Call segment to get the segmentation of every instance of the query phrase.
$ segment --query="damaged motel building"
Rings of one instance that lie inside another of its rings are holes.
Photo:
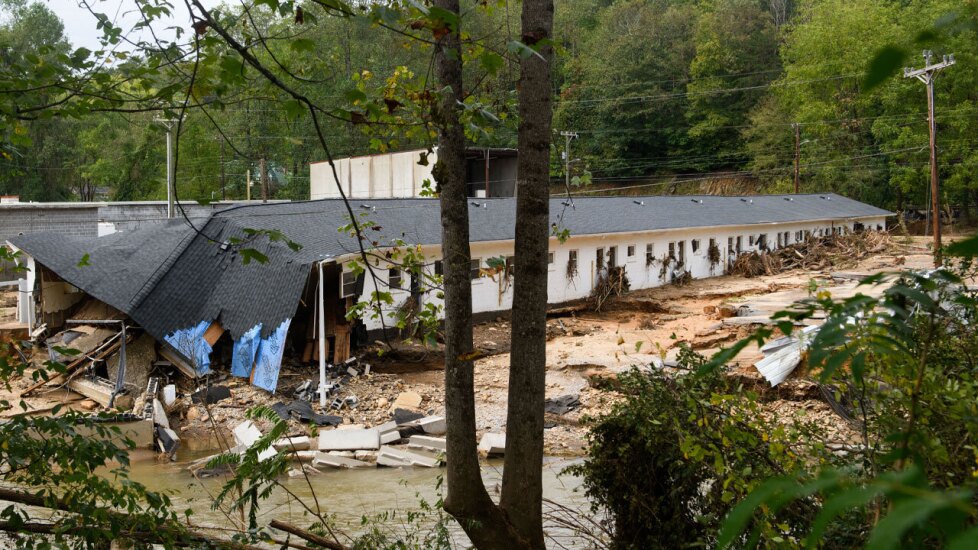
[[[346,204],[336,198],[313,201],[239,206],[216,212],[191,227],[182,220],[97,238],[79,238],[51,233],[33,233],[11,238],[8,244],[20,253],[26,268],[19,283],[18,320],[35,339],[72,347],[63,335],[82,325],[111,332],[126,328],[121,340],[150,342],[151,365],[201,382],[213,371],[229,372],[274,393],[283,361],[319,372],[321,389],[326,383],[327,364],[340,365],[354,349],[374,341],[384,326],[393,326],[395,311],[409,299],[440,305],[438,291],[424,291],[411,273],[379,260],[374,268],[381,289],[394,295],[385,323],[378,318],[348,319],[347,313],[359,300],[369,300],[376,283],[350,269],[360,254],[356,238],[338,229],[351,223]],[[666,285],[680,277],[704,278],[723,274],[738,254],[785,246],[804,240],[843,232],[884,229],[888,212],[835,194],[738,196],[686,196],[557,198],[551,200],[551,222],[571,235],[566,240],[550,239],[548,302],[560,304],[587,298],[603,276],[613,269],[626,275],[632,290]],[[515,198],[475,198],[468,200],[471,234],[473,310],[476,316],[495,317],[511,308]],[[371,238],[382,247],[398,240],[418,247],[431,274],[441,270],[439,201],[432,199],[353,199],[350,204],[358,219],[372,222]],[[148,373],[138,380],[118,366],[114,375],[85,366],[92,383],[104,387],[110,399],[141,394]],[[281,232],[301,248],[270,238],[264,230]],[[251,249],[267,257],[267,262],[245,261]],[[487,269],[489,259],[508,267],[499,271]]]

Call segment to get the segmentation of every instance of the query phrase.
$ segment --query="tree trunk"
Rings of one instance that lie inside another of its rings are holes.
[[[457,28],[439,39],[435,49],[435,71],[442,91],[431,115],[439,129],[438,159],[432,172],[440,192],[445,305],[445,399],[447,430],[447,490],[444,507],[459,523],[476,547],[483,549],[496,548],[509,550],[525,546],[490,497],[482,480],[477,449],[475,419],[471,288],[468,202],[465,184],[465,135],[460,120],[459,100],[463,96],[462,69],[459,32]],[[459,15],[459,0],[435,0],[433,5]]]
[[[546,349],[546,314],[548,282],[549,218],[549,173],[552,115],[551,96],[551,71],[552,49],[548,41],[552,36],[553,0],[524,0],[522,10],[522,41],[540,53],[522,59],[518,95],[520,121],[518,132],[518,169],[515,241],[516,250],[511,331],[511,357],[509,379],[505,461],[500,506],[519,535],[534,548],[545,548],[542,524],[542,474]]]

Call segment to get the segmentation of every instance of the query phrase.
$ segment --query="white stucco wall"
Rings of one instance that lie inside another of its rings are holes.
[[[852,231],[857,220],[867,229],[885,228],[885,217],[843,221],[828,221],[685,229],[628,233],[572,236],[563,243],[554,238],[550,239],[550,250],[554,257],[549,269],[548,304],[558,304],[588,297],[597,281],[597,249],[603,249],[607,263],[610,248],[617,247],[617,265],[624,266],[632,290],[657,287],[671,282],[671,268],[664,278],[660,277],[662,257],[668,253],[670,242],[675,244],[675,255],[679,256],[679,242],[684,243],[685,267],[697,279],[725,274],[726,261],[736,256],[729,253],[728,238],[736,249],[737,236],[741,238],[742,252],[760,251],[758,235],[767,235],[768,249],[778,249],[778,233],[788,232],[787,239],[781,241],[781,246],[795,244],[799,232],[810,231],[814,237],[827,235],[834,231]],[[473,313],[483,313],[509,310],[512,305],[512,280],[498,274],[493,277],[481,277],[472,281]],[[488,258],[513,256],[513,241],[475,242],[471,246],[472,259],[478,259],[484,269]],[[392,326],[395,310],[409,295],[409,276],[402,273],[402,288],[393,290],[394,305],[386,314],[386,326]],[[422,249],[429,269],[433,269],[433,263],[441,258],[440,246],[427,246]],[[709,241],[714,238],[720,253],[720,263],[711,266],[708,256]],[[375,269],[382,288],[386,290],[388,265],[379,265]],[[567,267],[571,251],[577,251],[577,273],[569,278]],[[362,300],[368,300],[375,287],[369,275],[365,280]],[[646,264],[646,249],[651,244],[656,261],[651,267]],[[364,319],[368,329],[373,330],[383,327],[378,319]],[[424,295],[423,300],[438,304],[443,302],[432,292]],[[692,252],[693,240],[699,240],[698,251]],[[634,246],[634,255],[628,256],[628,246]]]

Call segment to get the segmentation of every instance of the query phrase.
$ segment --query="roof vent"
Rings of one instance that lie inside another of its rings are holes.
[[[571,206],[571,207],[574,206],[572,201],[561,201],[561,204],[566,207]]]
[[[632,202],[637,205],[642,206],[644,206],[644,201],[637,200],[633,200]]]
[[[753,204],[753,199],[741,198],[741,202],[747,203],[749,204]]]
[[[359,206],[360,208],[368,210],[375,211],[375,207],[373,207],[367,204],[363,203],[362,202]]]
[[[477,207],[487,208],[488,204],[485,202],[481,203],[474,201],[470,201],[470,205]]]
[[[826,200],[831,200],[831,197],[829,196],[820,196],[821,199]]]
[[[795,200],[791,197],[784,197],[784,200],[787,201],[792,201]]]
[[[701,199],[691,199],[691,202],[699,204],[703,204],[703,200]]]

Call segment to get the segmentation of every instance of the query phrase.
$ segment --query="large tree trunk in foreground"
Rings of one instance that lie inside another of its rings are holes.
[[[438,159],[434,173],[440,190],[445,301],[445,381],[447,424],[447,494],[444,508],[457,520],[475,545],[481,549],[543,548],[542,513],[542,469],[546,302],[547,298],[547,257],[549,234],[549,155],[551,120],[550,87],[550,46],[539,46],[538,41],[551,38],[553,0],[525,0],[523,7],[523,42],[538,47],[540,55],[523,59],[519,93],[520,109],[516,254],[513,319],[513,346],[510,378],[506,458],[500,507],[493,503],[482,481],[476,446],[474,391],[468,202],[465,184],[465,136],[459,120],[458,98],[462,97],[462,70],[458,28],[441,38],[435,50],[436,75],[444,91],[433,113],[440,132]],[[459,14],[459,0],[434,0],[437,7]]]
[[[522,41],[540,53],[522,59],[518,93],[519,111],[517,203],[515,237],[516,252],[511,332],[511,354],[509,380],[505,462],[500,505],[518,534],[534,548],[545,548],[542,521],[542,475],[546,350],[546,315],[548,282],[549,218],[549,168],[552,118],[551,97],[551,71],[552,49],[548,42],[552,35],[553,15],[553,0],[524,0],[522,10]]]
[[[485,489],[478,460],[475,421],[471,290],[468,204],[465,183],[465,136],[460,120],[459,102],[462,95],[462,66],[458,28],[440,38],[435,48],[435,70],[443,94],[434,108],[433,117],[439,129],[438,159],[433,172],[440,192],[445,305],[445,399],[447,430],[447,491],[444,508],[457,519],[472,541],[480,548],[500,548],[509,544],[507,523]],[[459,14],[459,0],[435,0],[434,6]]]

